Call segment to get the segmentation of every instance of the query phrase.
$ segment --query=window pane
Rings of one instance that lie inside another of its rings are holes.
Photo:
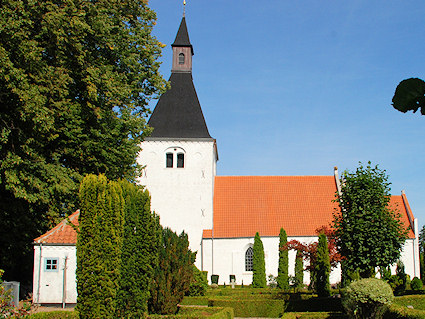
[[[58,270],[58,258],[46,258],[45,261],[45,270],[48,271],[54,271]]]
[[[248,271],[252,271],[253,269],[253,248],[251,247],[249,247],[246,252],[245,255],[245,270]]]
[[[179,168],[183,168],[184,166],[184,154],[180,153],[178,154],[177,155],[177,167]]]
[[[166,156],[166,167],[168,168],[173,167],[173,154],[171,153],[167,153]]]

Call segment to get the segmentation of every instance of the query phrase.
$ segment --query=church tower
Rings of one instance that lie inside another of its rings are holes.
[[[184,230],[189,236],[190,247],[192,251],[198,251],[196,263],[199,269],[203,267],[201,257],[201,242],[203,229],[211,229],[213,214],[213,194],[214,180],[216,173],[216,163],[218,159],[216,141],[210,136],[194,86],[192,76],[192,58],[194,51],[189,39],[185,17],[183,17],[174,42],[172,45],[173,57],[170,81],[172,87],[161,96],[148,123],[153,129],[151,136],[145,139],[141,146],[142,150],[138,157],[138,163],[144,166],[142,175],[139,179],[139,183],[146,186],[151,195],[151,208],[159,215],[162,226],[170,228],[179,234]]]

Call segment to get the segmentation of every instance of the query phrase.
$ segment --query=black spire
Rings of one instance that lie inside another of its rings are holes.
[[[190,47],[191,49],[192,55],[194,54],[193,47],[190,42],[186,24],[185,17],[183,17],[175,39],[173,44],[170,46],[175,47]]]
[[[192,58],[190,52],[193,54],[193,49],[190,43],[185,20],[183,16],[175,41],[172,45],[173,49],[173,69],[170,79],[171,89],[161,96],[152,114],[148,123],[153,129],[151,136],[153,138],[211,138],[202,111],[193,82],[191,70],[192,66]],[[178,59],[182,56],[181,60]]]

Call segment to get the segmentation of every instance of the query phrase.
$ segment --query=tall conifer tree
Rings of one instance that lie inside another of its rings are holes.
[[[262,241],[258,232],[257,232],[254,238],[253,253],[253,279],[252,283],[253,287],[258,288],[263,288],[267,285],[265,269],[265,262],[264,249]]]
[[[278,273],[277,284],[280,289],[289,289],[288,263],[288,250],[286,246],[287,246],[287,236],[286,231],[282,228],[280,229],[279,242],[279,260]]]
[[[303,260],[303,256],[301,251],[297,251],[295,261],[295,284],[296,288],[299,288],[303,287],[304,273]]]
[[[124,201],[120,185],[116,182],[110,181],[103,175],[88,175],[83,180],[80,187],[80,203],[79,230],[77,244],[77,288],[78,296],[77,308],[80,319],[97,318],[115,318],[118,285],[121,268],[121,254],[124,220]]]
[[[150,286],[154,275],[154,271],[158,264],[158,257],[160,241],[160,228],[158,216],[151,212],[150,201],[150,196],[147,190],[141,188],[124,180],[120,182],[123,192],[125,203],[125,219],[123,245],[121,254],[122,268],[119,285],[117,318],[141,318],[145,316],[148,310],[147,305],[150,294]]]
[[[329,281],[330,269],[330,263],[328,245],[326,236],[323,232],[319,236],[319,241],[318,241],[316,262],[315,269],[315,280],[316,280],[315,284],[317,293],[319,297],[326,297],[330,295],[330,285]]]

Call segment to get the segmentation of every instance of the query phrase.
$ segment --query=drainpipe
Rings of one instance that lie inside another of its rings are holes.
[[[42,243],[40,243],[39,256],[39,264],[38,277],[37,294],[37,304],[40,305],[40,291],[41,277],[41,273],[42,265],[41,267],[42,261]]]
[[[62,304],[62,308],[65,308],[66,306],[66,273],[68,257],[66,254],[64,262],[63,279],[63,293]]]

